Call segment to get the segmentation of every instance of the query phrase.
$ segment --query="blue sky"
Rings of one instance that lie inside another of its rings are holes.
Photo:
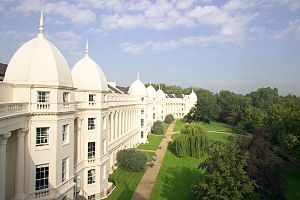
[[[90,56],[101,66],[109,81],[116,81],[119,85],[128,86],[135,79],[138,70],[143,83],[149,82],[175,84],[184,87],[195,86],[205,88],[217,92],[221,90],[229,90],[239,93],[246,93],[265,86],[277,87],[282,95],[290,93],[300,95],[300,0],[184,0],[139,1],[111,0],[71,0],[67,1],[43,0],[0,0],[0,62],[8,63],[13,54],[23,43],[37,35],[40,11],[43,10],[45,20],[44,24],[46,37],[56,45],[63,53],[71,67],[84,55],[85,41],[89,38]]]

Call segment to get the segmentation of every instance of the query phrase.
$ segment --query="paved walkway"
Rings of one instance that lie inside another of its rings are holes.
[[[155,181],[160,169],[164,156],[168,146],[168,143],[171,139],[171,135],[172,135],[175,124],[171,124],[168,128],[167,132],[166,133],[166,137],[165,139],[164,137],[159,146],[163,148],[157,150],[157,159],[154,163],[154,165],[152,168],[148,167],[145,173],[137,187],[131,199],[132,200],[149,200],[154,186]]]
[[[137,149],[137,150],[145,152],[155,152],[153,153],[157,152],[157,150],[153,150],[141,149]]]

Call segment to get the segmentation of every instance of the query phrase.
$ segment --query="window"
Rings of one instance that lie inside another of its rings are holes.
[[[104,164],[102,168],[102,175],[103,173],[102,178],[104,181],[106,178],[106,165]]]
[[[144,114],[144,109],[141,109],[141,114]]]
[[[95,128],[95,124],[96,118],[88,118],[88,130],[94,130]]]
[[[88,159],[94,159],[95,157],[95,142],[88,142]]]
[[[92,170],[88,170],[88,184],[92,184],[95,183],[95,169],[90,169]]]
[[[141,119],[141,127],[144,127],[144,119]]]
[[[49,102],[50,96],[50,92],[46,91],[38,91],[37,100],[38,103],[42,103]]]
[[[63,92],[63,101],[64,103],[69,102],[70,102],[70,93],[68,92]]]
[[[144,136],[144,132],[142,130],[141,132],[141,138],[145,137]]]
[[[69,143],[69,124],[65,124],[67,125],[63,125],[62,128],[62,144],[65,144]]]
[[[62,182],[64,182],[67,178],[68,163],[68,158],[66,158],[62,160]]]
[[[95,105],[96,98],[96,94],[89,94],[89,105]]]
[[[36,146],[45,146],[49,145],[49,127],[38,127],[40,128],[36,128]]]
[[[155,107],[153,107],[153,110],[155,110]]]
[[[43,164],[41,165],[36,165],[36,174],[35,189],[38,190],[44,189],[48,188],[49,184],[49,164]]]
[[[155,119],[155,113],[153,113],[153,119]]]
[[[95,194],[91,195],[89,195],[88,198],[88,200],[95,200]]]

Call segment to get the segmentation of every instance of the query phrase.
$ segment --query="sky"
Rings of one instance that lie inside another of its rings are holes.
[[[214,92],[226,90],[244,94],[262,87],[275,87],[279,89],[280,94],[285,95],[290,93],[300,95],[300,0],[159,0],[155,1],[135,0],[67,0],[60,1],[51,0],[0,0],[0,63],[7,63],[19,47],[27,41],[37,36],[41,9],[44,14],[44,35],[62,52],[71,68],[85,54],[85,44],[87,37],[89,41],[89,54],[101,67],[109,81],[115,81],[118,85],[129,86],[136,78],[139,71],[142,82],[163,83],[188,87],[192,86],[208,89]]]

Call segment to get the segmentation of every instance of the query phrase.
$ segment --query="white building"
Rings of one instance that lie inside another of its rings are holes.
[[[108,176],[116,167],[116,153],[120,150],[126,148],[133,148],[142,143],[147,142],[147,136],[154,121],[163,119],[168,114],[173,114],[175,118],[182,118],[196,103],[197,97],[193,91],[191,95],[167,95],[161,90],[156,91],[151,85],[146,88],[139,78],[132,83],[128,91],[112,82],[108,83],[104,73],[99,66],[88,54],[88,42],[86,48],[86,55],[76,63],[71,72],[66,60],[59,50],[49,41],[44,37],[43,16],[41,16],[39,32],[37,37],[27,42],[18,49],[9,62],[4,79],[0,84],[0,200],[9,199],[73,199],[77,194],[85,197],[90,200],[103,198],[109,194],[113,187],[112,183],[108,183]]]

